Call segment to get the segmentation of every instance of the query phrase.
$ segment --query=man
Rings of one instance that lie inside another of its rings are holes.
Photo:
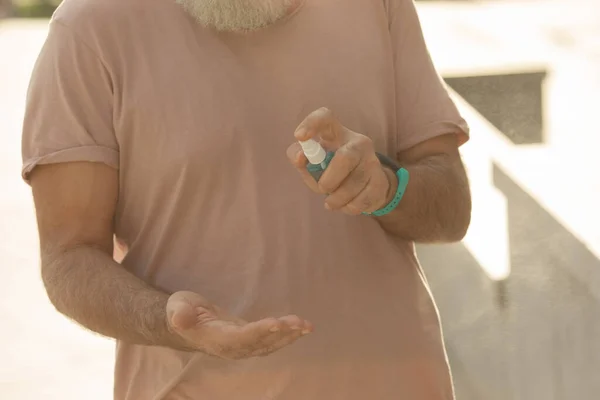
[[[6,18],[12,15],[12,1],[8,0],[0,0],[0,19]]]
[[[23,175],[33,188],[41,243],[42,275],[48,295],[57,310],[91,330],[117,339],[115,399],[324,400],[386,399],[446,400],[454,397],[436,310],[414,252],[413,242],[448,242],[461,240],[469,224],[470,192],[457,148],[466,141],[468,131],[430,61],[412,0],[181,0],[181,5],[169,0],[67,0],[56,13],[34,71],[29,90],[23,140]],[[298,143],[313,137],[336,154],[318,183],[311,179]],[[404,169],[382,164],[376,152],[396,159]],[[402,170],[410,177],[405,191],[397,175]],[[113,235],[121,256],[114,261]]]

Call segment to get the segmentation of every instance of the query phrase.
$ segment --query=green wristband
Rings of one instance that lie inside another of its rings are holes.
[[[396,208],[400,202],[406,190],[408,184],[409,178],[409,173],[405,168],[401,168],[397,170],[396,175],[398,179],[398,186],[395,195],[391,201],[385,207],[375,211],[371,213],[363,213],[365,214],[379,217],[388,214]]]

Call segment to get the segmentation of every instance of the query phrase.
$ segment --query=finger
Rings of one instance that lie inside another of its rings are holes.
[[[314,330],[314,326],[312,322],[308,320],[304,320],[303,323],[304,321],[303,333],[305,334],[312,333]]]
[[[242,349],[243,348],[252,348],[270,336],[277,335],[281,332],[283,325],[277,318],[266,318],[258,321],[249,323],[232,330],[223,336],[223,341],[227,343],[229,346]]]
[[[370,179],[370,174],[365,170],[364,165],[361,164],[352,171],[342,183],[339,188],[328,196],[325,201],[325,207],[330,210],[340,210],[353,200],[368,186]]]
[[[302,150],[301,144],[297,142],[293,142],[286,150],[286,155],[289,161],[294,167],[299,168],[306,164],[308,162]]]
[[[303,330],[305,327],[305,321],[299,317],[295,315],[290,315],[282,317],[278,319],[282,324],[284,328],[286,328],[290,330]]]
[[[385,206],[385,203],[390,186],[390,184],[384,172],[380,174],[371,175],[371,179],[367,186],[353,199],[345,206],[341,209],[344,212],[351,215],[356,215],[362,213],[362,212],[371,213]]]
[[[333,194],[350,175],[353,170],[361,163],[362,155],[361,149],[351,143],[350,143],[338,149],[318,183],[319,189],[321,193],[329,194]]]
[[[240,359],[255,356],[269,354],[293,342],[302,336],[310,333],[313,329],[312,324],[295,316],[289,316],[278,319],[270,318],[247,324],[243,327],[237,326],[225,326],[213,336],[216,340],[210,349],[214,354],[227,359]]]
[[[280,319],[287,327],[288,329],[283,328],[279,335],[266,338],[262,341],[262,346],[258,347],[252,352],[252,356],[264,356],[272,353],[286,346],[291,344],[303,336],[310,334],[314,329],[312,324],[310,321],[304,320],[296,316],[292,315],[281,318]]]
[[[310,189],[316,193],[320,193],[318,184],[314,178],[310,174],[307,169],[308,161],[305,156],[299,143],[296,142],[287,148],[286,154],[291,164],[296,168],[304,182]]]
[[[269,354],[287,344],[291,343],[301,336],[309,332],[302,322],[292,322],[279,319],[268,318],[267,319],[248,324],[229,335],[222,336],[223,341],[217,346],[221,351],[221,356],[226,358],[237,359],[250,357],[265,354]],[[264,323],[268,321],[268,326]],[[269,326],[269,329],[264,329]]]
[[[237,359],[246,357],[258,347],[264,347],[259,344],[269,337],[273,335],[273,341],[277,340],[280,331],[279,327],[281,324],[276,318],[268,318],[252,323],[247,323],[241,326],[229,321],[218,320],[205,324],[202,328],[201,340],[206,352],[226,359]]]
[[[262,357],[273,353],[293,343],[303,336],[304,336],[308,333],[304,333],[301,331],[295,331],[290,334],[280,338],[273,342],[265,345],[252,351],[249,356],[256,357]]]
[[[298,333],[309,332],[312,330],[312,324],[294,315],[277,318],[279,319],[269,318],[248,324],[240,329],[240,334],[245,335],[244,337],[240,337],[240,343],[244,343],[249,347],[257,348],[271,344],[287,336],[293,336]],[[255,330],[260,326],[265,325],[269,327],[268,331],[260,330]]]
[[[347,132],[338,121],[331,110],[323,107],[309,114],[300,124],[294,133],[296,140],[303,141],[317,137],[319,137],[330,143],[340,146],[345,142]]]

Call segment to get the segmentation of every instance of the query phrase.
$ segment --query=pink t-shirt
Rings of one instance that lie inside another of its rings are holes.
[[[453,393],[437,312],[411,243],[390,236],[369,216],[352,217],[324,210],[323,198],[309,191],[286,159],[285,150],[293,142],[293,131],[306,115],[324,105],[333,110],[346,127],[372,137],[378,151],[391,155],[438,135],[456,132],[464,143],[468,130],[430,61],[412,0],[308,0],[288,19],[253,34],[216,33],[200,26],[172,0],[66,0],[53,17],[48,37],[35,68],[28,97],[23,139],[24,177],[38,164],[78,161],[103,162],[119,170],[120,186],[115,235],[124,250],[123,266],[142,279],[166,291],[192,290],[247,320],[295,313],[314,322],[316,332],[271,356],[240,361],[228,361],[164,348],[118,343],[115,378],[115,400],[176,399],[223,400],[450,400]]]

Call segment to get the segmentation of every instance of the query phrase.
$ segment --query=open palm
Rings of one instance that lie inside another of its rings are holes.
[[[170,329],[181,337],[189,347],[224,359],[240,359],[267,355],[292,343],[302,336],[312,332],[313,328],[311,323],[294,315],[277,318],[267,318],[252,322],[248,322],[230,315],[223,310],[211,304],[201,296],[195,293],[183,291],[172,294],[167,305],[167,315]]]

